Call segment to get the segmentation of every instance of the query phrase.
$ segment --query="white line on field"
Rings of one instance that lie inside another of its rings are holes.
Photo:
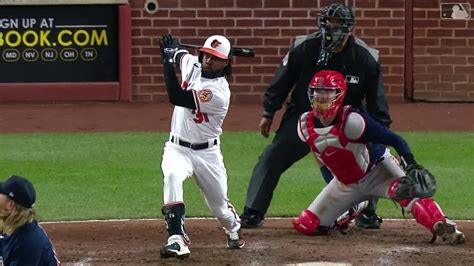
[[[164,219],[152,218],[148,218],[146,219],[119,219],[97,220],[93,220],[71,221],[59,221],[41,222],[41,224],[58,224],[77,223],[98,222],[116,222],[137,221],[160,221]],[[207,217],[195,217],[191,218],[186,218],[186,220],[214,220],[217,218]],[[271,217],[269,218],[265,218],[265,220],[273,220],[290,219],[293,217]],[[385,218],[382,220],[393,221],[414,221],[414,219],[385,219]],[[465,222],[470,223],[474,222],[474,220],[455,220],[453,221],[460,222]]]

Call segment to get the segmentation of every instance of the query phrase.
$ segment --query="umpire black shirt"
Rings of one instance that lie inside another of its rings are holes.
[[[307,92],[310,81],[316,72],[323,70],[336,70],[345,76],[347,84],[347,92],[343,104],[348,105],[367,111],[376,120],[384,126],[389,127],[391,120],[389,115],[387,102],[384,93],[384,88],[378,56],[378,51],[368,47],[360,39],[350,36],[343,50],[338,53],[333,53],[326,66],[317,66],[321,47],[321,36],[317,32],[303,37],[297,38],[277,70],[265,93],[264,102],[264,117],[271,118],[276,111],[280,109],[292,89],[290,109],[294,109],[298,115],[311,109],[310,103]]]

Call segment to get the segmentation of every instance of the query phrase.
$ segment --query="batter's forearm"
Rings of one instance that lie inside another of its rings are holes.
[[[192,90],[183,90],[180,85],[177,79],[174,69],[173,65],[169,64],[164,64],[163,69],[164,67],[164,73],[165,83],[168,95],[169,100],[172,104],[192,109],[196,109],[196,104],[194,101],[194,96]]]

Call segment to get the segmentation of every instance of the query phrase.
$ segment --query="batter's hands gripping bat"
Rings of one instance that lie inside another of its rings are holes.
[[[232,54],[233,56],[246,57],[254,57],[255,55],[255,50],[250,48],[237,47],[233,47],[232,50]],[[189,48],[193,48],[198,49],[202,47],[202,46],[190,44],[186,44],[180,43],[179,45],[182,47]]]

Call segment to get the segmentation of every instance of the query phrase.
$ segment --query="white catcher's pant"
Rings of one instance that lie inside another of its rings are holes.
[[[357,183],[352,183],[347,185],[342,183],[335,178],[324,188],[308,208],[319,217],[321,226],[331,226],[339,216],[351,207],[358,203],[375,197],[380,198],[389,198],[388,194],[388,190],[392,182],[396,179],[405,175],[395,158],[387,150],[383,156],[384,160],[379,163],[365,176]]]
[[[231,232],[237,232],[240,228],[240,219],[231,203],[227,197],[227,174],[219,144],[213,146],[209,148],[200,150],[193,150],[167,141],[164,148],[164,152],[161,166],[164,177],[164,184],[163,188],[164,204],[171,204],[175,202],[184,202],[183,195],[183,182],[189,177],[194,176],[198,186],[204,195],[207,205],[220,222],[224,228]]]

